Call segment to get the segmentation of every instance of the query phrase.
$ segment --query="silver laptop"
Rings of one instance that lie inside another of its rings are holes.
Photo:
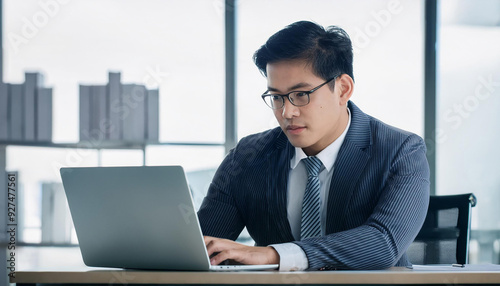
[[[227,265],[211,266],[184,170],[179,166],[154,166],[150,167],[100,167],[78,168],[61,168],[60,172],[78,239],[84,263],[88,266],[167,270],[248,270],[278,269],[278,265]]]

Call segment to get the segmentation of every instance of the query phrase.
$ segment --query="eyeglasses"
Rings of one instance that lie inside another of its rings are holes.
[[[262,94],[262,98],[269,107],[273,109],[279,109],[283,108],[285,101],[285,96],[289,100],[292,105],[300,107],[300,106],[304,106],[310,103],[310,94],[314,92],[331,81],[337,78],[340,75],[337,75],[318,86],[309,91],[293,91],[283,95],[279,94],[269,94],[269,90]]]

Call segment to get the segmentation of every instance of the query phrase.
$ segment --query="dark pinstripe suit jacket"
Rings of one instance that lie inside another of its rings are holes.
[[[215,175],[198,214],[202,230],[205,235],[231,239],[235,240],[245,226],[258,246],[264,246],[277,243],[294,242],[305,251],[311,269],[382,269],[394,266],[410,265],[405,252],[417,234],[425,218],[429,196],[429,169],[425,154],[426,150],[425,144],[419,136],[387,125],[363,112],[350,101],[351,124],[335,163],[327,205],[326,236],[294,241],[287,216],[287,185],[290,163],[295,150],[283,132],[278,128],[243,138],[224,160]]]

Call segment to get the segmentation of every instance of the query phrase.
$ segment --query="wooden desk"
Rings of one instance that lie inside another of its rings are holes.
[[[90,268],[86,267],[81,269],[24,271],[16,272],[16,277],[10,281],[22,285],[32,285],[36,283],[59,284],[85,283],[90,284],[118,284],[122,285],[135,284],[263,284],[279,284],[288,285],[303,284],[360,285],[397,285],[420,284],[451,285],[500,285],[500,265],[468,265],[463,268],[452,267],[415,269],[399,268],[392,268],[388,270],[374,271],[328,271],[306,272],[285,272],[269,271],[247,272],[186,272],[152,271],[137,271],[116,269]]]

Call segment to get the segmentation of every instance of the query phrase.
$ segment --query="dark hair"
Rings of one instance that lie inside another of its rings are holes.
[[[292,60],[299,59],[304,60],[311,65],[314,74],[326,80],[343,73],[348,74],[354,81],[353,70],[353,56],[351,40],[348,35],[342,28],[330,25],[327,29],[315,23],[307,21],[300,21],[291,24],[273,35],[254,53],[253,58],[256,65],[263,74],[267,77],[266,67],[268,63],[272,63],[284,60]]]

